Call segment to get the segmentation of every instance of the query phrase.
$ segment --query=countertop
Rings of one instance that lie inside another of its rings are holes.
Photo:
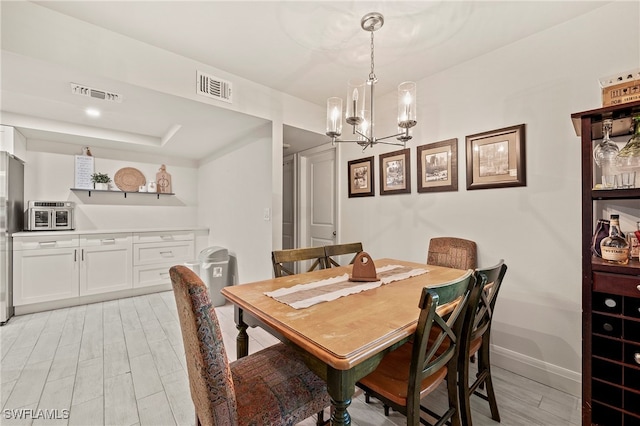
[[[13,237],[29,237],[55,235],[67,236],[72,235],[104,234],[127,233],[161,232],[188,231],[202,231],[208,234],[209,228],[197,226],[182,226],[180,227],[168,227],[123,229],[83,229],[56,231],[29,231],[17,232],[12,234]]]

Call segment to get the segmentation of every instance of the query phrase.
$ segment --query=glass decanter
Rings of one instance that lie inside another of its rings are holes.
[[[619,150],[618,146],[610,139],[610,135],[613,121],[610,119],[605,119],[603,122],[603,139],[595,148],[593,152],[594,159],[597,166],[603,168],[608,165],[607,162],[613,162],[618,154]]]

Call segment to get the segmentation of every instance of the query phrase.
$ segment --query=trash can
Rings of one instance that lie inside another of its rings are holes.
[[[226,300],[219,292],[224,286],[232,285],[231,276],[229,269],[229,261],[230,257],[227,249],[219,246],[213,246],[202,250],[199,254],[198,259],[200,270],[200,277],[209,289],[211,300],[214,306],[221,306],[225,304]]]

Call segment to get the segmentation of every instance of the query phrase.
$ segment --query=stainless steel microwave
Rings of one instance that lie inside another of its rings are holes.
[[[67,230],[71,230],[75,229],[74,213],[75,203],[68,201],[29,201],[25,219],[25,229],[28,231],[44,231]]]

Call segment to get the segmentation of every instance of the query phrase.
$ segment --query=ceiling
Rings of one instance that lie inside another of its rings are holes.
[[[327,96],[344,96],[348,78],[368,76],[370,64],[369,34],[360,28],[360,19],[366,12],[377,11],[385,15],[385,24],[375,35],[375,71],[378,79],[377,94],[394,91],[397,84],[407,80],[417,81],[596,9],[609,2],[581,1],[441,1],[387,1],[379,2],[279,1],[37,1],[36,4],[209,65],[288,94],[324,106]],[[252,134],[271,131],[267,120],[120,82],[104,80],[75,70],[2,51],[2,112],[18,118],[27,137],[60,140],[81,144],[107,144],[125,149],[161,152],[187,158],[200,159]],[[104,111],[99,120],[78,116],[77,111],[86,104],[86,98],[70,94],[69,82],[76,82],[127,94],[125,103],[104,103]],[[289,152],[326,141],[323,136],[284,126],[285,143],[292,145]],[[30,125],[30,117],[49,120],[46,131]],[[101,133],[85,131],[97,127]]]

